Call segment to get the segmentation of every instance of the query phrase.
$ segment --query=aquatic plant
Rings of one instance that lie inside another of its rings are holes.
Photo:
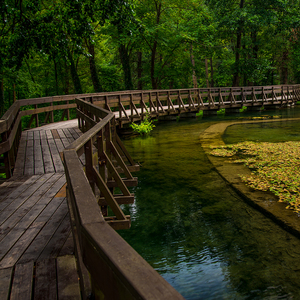
[[[211,152],[212,155],[226,157],[232,157],[232,163],[242,163],[251,170],[251,176],[240,175],[242,181],[252,188],[263,191],[271,191],[278,197],[278,201],[287,203],[286,209],[293,209],[295,212],[300,213],[300,175],[298,171],[300,166],[300,142],[288,141],[290,142],[278,143],[270,143],[264,142],[260,143],[256,142],[245,142],[232,145],[223,146],[215,148]]]
[[[239,108],[239,112],[242,112],[240,113],[247,111],[247,106],[243,106],[240,110]]]
[[[139,124],[134,123],[130,124],[130,127],[136,132],[141,135],[148,135],[152,131],[155,126],[153,123],[149,114],[146,114],[144,120]]]
[[[196,113],[196,117],[202,117],[203,115],[203,110],[198,110],[200,111]]]
[[[216,114],[220,115],[221,114],[222,115],[223,114],[224,116],[225,112],[225,108],[222,108],[216,112],[218,113]]]

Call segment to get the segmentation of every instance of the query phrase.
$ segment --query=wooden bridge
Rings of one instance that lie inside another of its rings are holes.
[[[140,120],[147,114],[160,117],[202,110],[235,109],[244,106],[250,107],[291,105],[300,100],[299,86],[273,86],[269,87],[169,90],[157,91],[130,91],[96,94],[59,96],[16,101],[5,114],[0,121],[2,167],[0,171],[5,175],[7,180],[0,187],[0,299],[86,299],[92,294],[97,299],[183,299],[181,295],[176,291],[116,233],[115,229],[130,228],[130,216],[124,215],[119,205],[131,203],[135,200],[128,188],[137,184],[137,178],[130,173],[139,170],[116,133],[116,128],[131,121]],[[61,120],[70,118],[71,109],[76,109],[78,120],[54,124],[54,111],[60,111]],[[24,116],[30,116],[28,126],[35,125],[35,129],[21,131],[21,121]],[[39,128],[42,119],[42,124],[51,123]],[[113,213],[108,213],[108,205]],[[116,194],[116,189],[122,193]]]

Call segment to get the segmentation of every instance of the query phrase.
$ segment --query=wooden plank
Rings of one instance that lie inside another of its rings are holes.
[[[74,247],[74,242],[72,232],[70,232],[68,237],[65,242],[58,255],[58,256],[73,255],[75,250]]]
[[[66,148],[70,143],[66,135],[65,136],[65,132],[61,129],[57,129],[57,131],[59,135],[59,136],[64,148]]]
[[[36,205],[19,221],[23,214],[23,212],[14,214],[14,218],[9,218],[8,222],[4,223],[1,229],[1,238],[2,240],[0,244],[0,258],[4,257],[9,250],[17,241],[28,228],[34,228],[36,225],[45,224],[51,216],[56,209],[61,203],[57,197],[55,200],[50,201],[65,181],[64,175],[47,191],[47,192],[38,202],[38,204]],[[51,201],[50,205],[45,209],[43,208]],[[16,222],[18,222],[15,227],[13,227]],[[36,219],[37,215],[39,217]]]
[[[25,153],[26,155],[27,132],[22,132],[18,151],[17,155],[16,162],[13,174],[15,176],[20,176],[24,174],[24,171],[26,158]]]
[[[79,284],[77,271],[76,266],[75,257],[70,255],[68,256],[57,257],[57,270],[58,292],[58,298],[61,300],[76,300],[76,299],[80,300],[81,298]]]
[[[38,260],[41,260],[47,257],[51,257],[53,258],[58,256],[68,237],[71,231],[70,217],[69,216],[67,206],[65,200],[64,204],[66,207],[65,211],[66,213],[64,218],[59,225],[46,246],[41,254],[38,258]]]
[[[35,282],[34,295],[35,299],[56,300],[57,298],[57,287],[56,268],[56,264],[55,259],[45,259],[47,260],[40,261],[36,263],[36,271]]]
[[[120,294],[125,299],[167,299],[171,300],[180,299],[185,299],[173,288],[131,247],[109,226],[105,223],[93,223],[91,224],[86,224],[81,232],[81,242],[85,263],[97,287],[101,289],[104,294],[106,299],[119,299]]]
[[[3,225],[10,216],[16,213],[17,209],[23,206],[28,207],[28,202],[31,203],[30,200],[33,201],[37,201],[49,188],[52,184],[53,179],[57,178],[54,176],[52,180],[51,181],[51,177],[54,175],[52,174],[46,174],[42,176],[36,181],[16,199],[9,205],[3,210],[0,213],[0,225],[1,223],[0,229],[1,229],[0,233],[1,235],[3,229]]]
[[[12,287],[11,295],[10,299],[12,300],[31,299],[32,295],[33,276],[33,272],[34,268],[33,262],[29,262],[25,264],[20,264],[16,265],[14,275]]]
[[[28,133],[26,147],[25,162],[24,175],[33,175],[34,173],[34,149],[33,138],[30,138],[29,131]]]
[[[102,178],[95,167],[93,167],[94,175],[94,179],[97,184],[98,187],[102,194],[105,198],[108,204],[112,210],[119,220],[126,220],[126,218],[123,212],[120,208],[117,202]]]
[[[17,181],[10,185],[6,190],[6,192],[7,194],[2,196],[1,198],[0,205],[0,211],[1,211],[10,204],[16,199],[26,190],[37,180],[42,176],[40,175],[35,175],[33,176],[32,176],[24,182]],[[8,189],[9,187],[9,191]]]
[[[34,227],[28,229],[7,253],[4,257],[0,262],[0,268],[4,268],[11,267],[15,264],[22,255],[23,253],[30,244],[31,242],[41,229],[43,227],[44,223],[40,222],[42,223],[36,223]]]
[[[62,203],[55,197],[45,209],[45,205],[36,205],[33,210],[28,213],[23,219],[22,222],[18,223],[5,237],[2,241],[0,247],[0,254],[2,258],[17,241],[28,228],[34,227],[38,224],[44,223],[44,226],[50,218],[60,205]],[[19,263],[24,263],[31,260],[27,259],[26,253],[20,257]]]
[[[39,135],[39,131],[35,131],[34,148],[34,174],[43,174],[45,173],[43,159],[41,143],[41,140]],[[38,133],[38,137],[36,139],[37,134],[35,133]]]
[[[55,142],[54,139],[48,139],[48,143],[50,150],[50,151],[55,169],[56,172],[64,172],[64,169],[63,164],[61,158],[61,157],[58,150]]]
[[[49,144],[48,146],[48,141],[44,130],[42,136],[41,140],[41,144],[42,154],[44,166],[45,173],[50,173],[55,172],[55,171],[52,158],[50,151]]]
[[[57,230],[64,219],[68,212],[66,204],[62,203],[60,205],[46,223],[42,229],[35,238],[19,260],[21,262],[31,261],[36,261],[39,256],[47,246],[47,245],[51,238]],[[44,256],[41,260],[50,257],[48,256]],[[40,223],[40,220],[35,221]],[[57,200],[56,202],[58,202],[58,198]]]
[[[57,129],[51,129],[52,135],[54,139],[60,139],[59,135],[58,134]]]
[[[10,291],[10,287],[12,274],[13,268],[11,267],[12,268],[0,269],[0,299],[7,300],[5,299],[9,299]]]

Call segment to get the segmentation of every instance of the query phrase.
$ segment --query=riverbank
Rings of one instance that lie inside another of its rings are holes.
[[[248,204],[253,206],[282,227],[289,232],[300,238],[300,219],[296,213],[285,208],[286,204],[278,202],[277,197],[272,193],[255,190],[245,185],[238,174],[247,176],[251,174],[250,170],[242,164],[233,164],[229,162],[227,158],[217,157],[210,154],[211,150],[211,146],[220,146],[225,145],[222,136],[228,127],[231,126],[241,124],[252,124],[265,122],[275,122],[288,120],[291,121],[300,121],[299,117],[294,119],[281,119],[261,120],[237,122],[230,122],[214,124],[205,130],[200,136],[201,145],[210,161],[214,166],[216,170],[222,177]]]

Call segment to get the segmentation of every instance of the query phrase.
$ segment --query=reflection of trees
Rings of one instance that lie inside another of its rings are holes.
[[[194,137],[186,132],[186,127],[182,126],[175,131],[167,130],[153,136],[146,148],[134,146],[134,151],[130,150],[134,158],[143,161],[143,167],[139,173],[139,185],[134,191],[136,196],[135,211],[135,218],[131,229],[120,233],[145,259],[161,273],[179,273],[183,262],[190,266],[207,264],[210,260],[219,262],[229,286],[227,289],[235,291],[240,295],[258,297],[268,297],[274,295],[284,295],[289,292],[299,290],[298,275],[300,268],[300,242],[259,213],[247,205],[229,188],[211,168]],[[193,280],[195,285],[199,284],[202,274],[198,273]],[[130,145],[130,141],[126,141],[126,146]]]

